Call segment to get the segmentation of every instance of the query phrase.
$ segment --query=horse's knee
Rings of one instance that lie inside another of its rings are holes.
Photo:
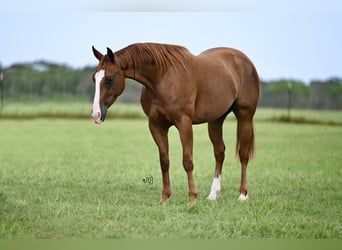
[[[163,172],[167,172],[169,169],[169,159],[160,159],[160,163],[161,169]]]
[[[163,172],[167,172],[169,169],[169,158],[167,153],[163,154],[161,152],[160,157],[160,163],[161,169]]]
[[[247,165],[249,161],[250,155],[249,156],[249,152],[250,151],[246,150],[240,148],[239,152],[239,156],[240,162],[242,165]]]
[[[219,149],[216,149],[215,152],[214,151],[216,161],[220,163],[224,163],[223,162],[225,158],[225,147],[223,144],[223,147]]]
[[[193,170],[194,167],[192,158],[189,156],[184,156],[183,159],[183,165],[184,169],[188,172]]]

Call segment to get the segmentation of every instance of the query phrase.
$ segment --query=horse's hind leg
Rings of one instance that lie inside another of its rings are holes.
[[[212,183],[210,194],[208,195],[207,199],[212,200],[216,200],[221,188],[221,174],[222,170],[223,162],[225,158],[225,146],[222,135],[222,128],[223,122],[226,116],[225,114],[224,116],[219,119],[212,122],[208,123],[208,130],[209,136],[214,148],[214,152],[216,164],[213,182]]]
[[[247,176],[247,166],[250,159],[254,153],[254,138],[253,121],[253,117],[255,109],[253,110],[244,109],[240,109],[234,111],[238,121],[237,138],[236,152],[240,158],[241,168],[241,174],[240,193],[239,200],[244,201],[248,199]]]

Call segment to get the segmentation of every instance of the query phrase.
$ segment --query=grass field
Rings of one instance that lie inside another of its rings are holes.
[[[6,103],[0,113],[0,118],[11,119],[21,119],[44,118],[66,118],[89,119],[90,115],[90,111],[92,107],[92,103],[84,102],[68,102],[48,102],[14,103]],[[290,122],[297,123],[308,123],[338,125],[342,126],[342,111],[334,111],[300,110],[292,110],[290,114]],[[139,104],[131,104],[131,105],[116,103],[114,107],[108,110],[107,119],[115,119],[119,118],[138,119],[136,118],[146,119],[145,115],[142,110]],[[289,120],[288,111],[285,109],[259,108],[256,113],[255,118],[256,121],[279,121],[283,122]],[[228,119],[235,120],[234,116],[229,116]]]
[[[181,150],[177,132],[173,127],[170,132],[171,176],[172,198],[166,206],[159,205],[161,190],[161,178],[157,150],[149,133],[146,120],[142,119],[132,120],[112,119],[97,127],[90,120],[68,119],[0,120],[1,151],[0,156],[0,238],[211,238],[216,239],[239,238],[315,238],[342,239],[342,233],[342,153],[342,126],[275,123],[262,118],[255,123],[257,150],[256,159],[249,165],[248,178],[250,199],[244,204],[237,201],[240,176],[240,167],[235,158],[235,121],[229,119],[225,124],[225,139],[228,151],[223,171],[221,195],[216,202],[210,202],[206,200],[211,185],[214,169],[214,160],[206,126],[194,126],[195,140],[194,156],[195,164],[195,180],[199,192],[197,205],[188,206],[188,193],[186,175],[181,164]],[[271,115],[260,112],[258,117],[267,117]],[[153,177],[153,184],[145,182]]]

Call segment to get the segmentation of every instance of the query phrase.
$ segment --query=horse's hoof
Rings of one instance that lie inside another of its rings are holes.
[[[191,198],[189,201],[189,205],[191,206],[196,205],[196,198]]]
[[[249,199],[248,194],[244,195],[245,194],[240,194],[239,198],[238,196],[238,201],[242,201],[243,202]]]
[[[219,195],[219,191],[211,191],[207,198],[207,199],[211,201],[215,201]]]
[[[169,198],[161,198],[160,203],[165,206],[165,204],[166,206],[169,201]]]
[[[160,201],[160,203],[161,205],[166,206],[168,203],[168,201]]]

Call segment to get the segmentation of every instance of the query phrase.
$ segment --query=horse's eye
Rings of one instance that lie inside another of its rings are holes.
[[[108,77],[105,79],[105,83],[108,85],[111,85],[113,82],[113,78],[112,77]]]

